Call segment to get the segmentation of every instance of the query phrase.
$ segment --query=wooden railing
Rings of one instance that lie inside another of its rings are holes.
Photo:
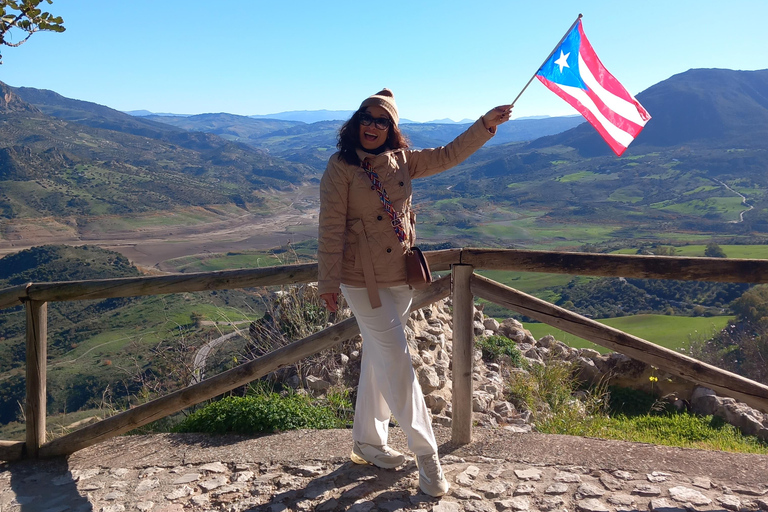
[[[768,413],[768,387],[609,327],[475,274],[476,269],[540,272],[598,276],[759,283],[768,283],[768,261],[762,260],[619,255],[469,248],[426,252],[432,271],[451,270],[451,275],[437,280],[415,296],[413,307],[420,308],[453,294],[453,398],[452,441],[466,444],[472,440],[472,401],[473,301],[477,296],[659,368],[669,373],[737,399]],[[25,304],[27,314],[26,441],[0,441],[0,460],[13,460],[25,457],[46,457],[69,454],[207,400],[337,344],[359,333],[355,320],[349,319],[220,374],[50,441],[46,443],[47,302],[166,294],[172,293],[296,284],[317,281],[317,264],[304,264],[269,268],[143,277],[51,283],[36,283],[0,290],[0,309]]]

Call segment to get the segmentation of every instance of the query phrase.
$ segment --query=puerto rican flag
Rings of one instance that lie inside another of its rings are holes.
[[[640,132],[651,117],[643,107],[605,68],[595,53],[583,30],[580,19],[539,71],[536,76],[543,84],[575,108],[599,133],[617,155],[621,156],[628,146]]]

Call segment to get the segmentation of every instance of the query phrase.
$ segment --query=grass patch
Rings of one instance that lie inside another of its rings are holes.
[[[692,338],[709,339],[713,334],[726,326],[730,316],[701,317],[690,317],[659,315],[636,315],[630,316],[596,320],[599,322],[673,350],[679,350],[687,347]],[[546,324],[529,322],[524,324],[526,329],[530,330],[534,338],[538,339],[548,334],[553,335],[556,339],[576,348],[591,348],[603,353],[611,352],[610,350]]]
[[[259,385],[252,393],[244,397],[231,396],[210,404],[194,412],[172,430],[176,432],[196,432],[220,434],[228,433],[251,434],[263,434],[305,428],[319,429],[346,428],[350,422],[352,405],[346,392],[330,393],[326,399],[313,399],[306,395],[293,392],[283,395]]]
[[[748,453],[768,454],[768,444],[752,436],[745,436],[735,427],[714,416],[701,417],[687,413],[671,412],[654,397],[641,392],[616,388],[609,389],[599,386],[588,389],[579,389],[579,384],[573,376],[573,366],[567,362],[552,360],[543,365],[533,365],[528,372],[514,372],[509,381],[509,397],[512,402],[531,411],[536,430],[545,433],[593,437],[680,447]],[[631,407],[627,407],[627,397],[631,398]]]
[[[495,362],[499,361],[504,357],[508,357],[512,365],[516,367],[523,367],[525,363],[524,357],[514,341],[504,336],[495,335],[476,339],[476,344],[481,350],[483,354],[483,359]]]

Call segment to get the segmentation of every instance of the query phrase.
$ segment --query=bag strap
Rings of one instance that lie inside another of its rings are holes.
[[[406,234],[402,227],[402,222],[397,212],[393,207],[388,195],[381,182],[378,175],[374,170],[370,162],[366,159],[360,164],[362,168],[368,176],[371,181],[374,188],[377,192],[385,210],[389,216],[396,235],[401,244],[405,244],[406,240]]]

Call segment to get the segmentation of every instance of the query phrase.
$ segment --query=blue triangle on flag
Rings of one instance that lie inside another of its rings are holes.
[[[537,75],[541,76],[555,83],[587,90],[588,88],[582,79],[579,70],[579,52],[581,41],[580,33],[577,24],[566,37],[561,44],[547,61],[540,69]]]

